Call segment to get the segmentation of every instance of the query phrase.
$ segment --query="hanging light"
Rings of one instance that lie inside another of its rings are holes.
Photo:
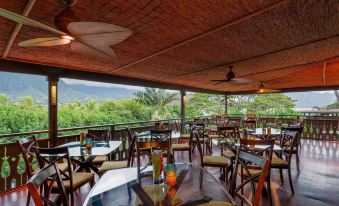
[[[262,81],[257,91],[257,93],[264,93],[265,92],[265,88],[263,83]]]

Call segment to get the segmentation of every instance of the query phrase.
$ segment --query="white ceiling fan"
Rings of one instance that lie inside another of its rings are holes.
[[[228,72],[226,74],[226,75],[225,79],[211,80],[209,81],[216,82],[216,84],[228,83],[243,84],[247,84],[252,83],[254,82],[250,79],[241,77],[236,77],[232,70],[234,66],[231,65],[227,66],[228,70]]]
[[[107,61],[111,61],[116,58],[116,54],[110,46],[120,43],[129,37],[133,33],[128,29],[116,25],[100,22],[81,22],[77,21],[69,22],[62,22],[71,19],[66,16],[74,13],[72,12],[70,7],[75,2],[71,1],[73,3],[64,4],[66,8],[56,17],[56,24],[61,29],[57,29],[44,24],[16,13],[0,8],[0,16],[21,24],[28,26],[42,29],[56,34],[56,36],[30,39],[19,43],[19,47],[26,47],[55,46],[69,44],[72,50],[73,51],[80,54]],[[63,2],[69,2],[68,0]],[[64,25],[66,26],[59,26]]]

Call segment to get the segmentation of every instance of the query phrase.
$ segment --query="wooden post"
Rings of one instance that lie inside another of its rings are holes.
[[[48,125],[49,133],[49,139],[50,147],[54,147],[57,146],[57,139],[58,131],[57,133],[58,128],[57,123],[58,123],[57,118],[58,98],[58,83],[59,79],[58,75],[52,74],[47,77],[48,85],[48,117],[49,121]]]
[[[184,132],[185,126],[185,107],[186,95],[186,91],[181,90],[180,92],[181,96],[181,111],[180,115],[181,121],[181,132]]]
[[[228,111],[228,95],[225,95],[224,98],[225,107],[224,114],[227,115]]]

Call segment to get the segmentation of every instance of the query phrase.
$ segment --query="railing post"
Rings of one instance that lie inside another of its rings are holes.
[[[183,134],[185,127],[185,109],[186,95],[186,91],[181,90],[180,92],[181,96],[181,111],[180,115],[181,121],[181,131]]]
[[[228,95],[225,95],[224,98],[225,107],[224,110],[224,114],[226,114],[227,116],[228,112]]]
[[[58,86],[59,76],[56,74],[51,74],[47,76],[48,86],[48,116],[49,122],[48,126],[49,132],[49,139],[50,147],[54,147],[57,146],[57,132],[58,128],[57,123],[58,123],[57,119],[58,99]]]
[[[110,140],[114,140],[115,138],[115,125],[111,125],[113,126],[110,126]]]

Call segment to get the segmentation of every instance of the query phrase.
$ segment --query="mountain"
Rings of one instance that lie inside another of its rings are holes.
[[[0,93],[6,94],[11,100],[15,101],[22,98],[26,96],[31,96],[39,103],[46,104],[48,99],[48,83],[46,77],[34,75],[20,74],[4,72],[0,72]],[[125,99],[132,98],[134,93],[138,90],[136,90],[118,87],[114,87],[92,86],[80,84],[68,84],[61,79],[59,81],[59,91],[58,89],[59,101],[61,103],[69,102],[73,102],[76,100],[81,100],[94,99],[98,101],[101,101],[105,99]]]
[[[0,72],[0,93],[4,93],[13,101],[20,99],[26,96],[31,96],[39,103],[47,104],[48,95],[46,77],[33,75]],[[125,99],[132,98],[134,93],[138,91],[133,89],[118,87],[97,86],[81,84],[73,84],[67,83],[61,79],[59,82],[59,103],[72,102],[76,100],[87,100],[92,98],[98,101],[101,101],[105,99]],[[336,99],[333,92],[328,93],[312,92],[297,92],[295,93],[284,93],[288,96],[295,100],[296,108],[312,108],[316,106],[321,107],[334,103]]]
[[[294,100],[296,100],[295,105],[296,108],[305,108],[322,107],[326,106],[335,102],[336,100],[336,98],[333,92],[328,92],[324,93],[318,92],[297,92],[293,93],[285,93],[285,95],[286,95]]]

